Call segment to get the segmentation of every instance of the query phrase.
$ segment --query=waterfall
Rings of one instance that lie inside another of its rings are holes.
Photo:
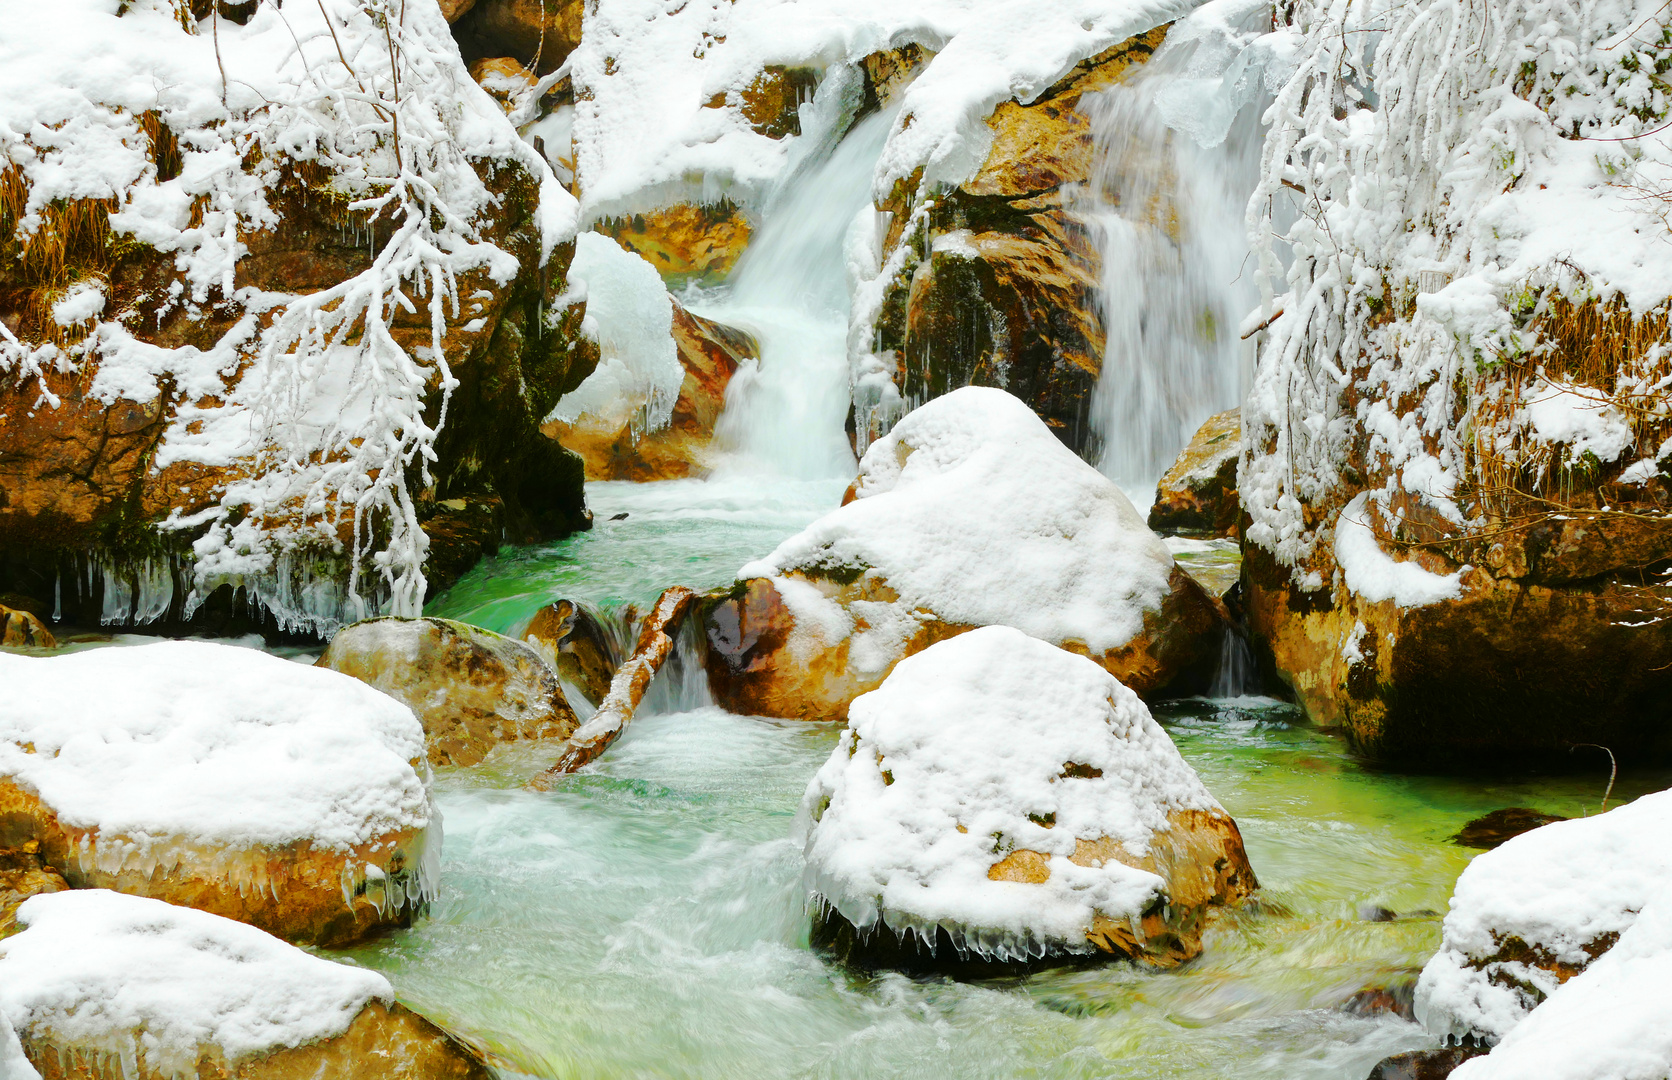
[[[727,292],[710,303],[693,305],[695,311],[752,332],[761,346],[759,367],[739,369],[729,386],[726,407],[716,428],[716,443],[725,455],[718,473],[768,473],[800,479],[851,478],[856,463],[845,430],[849,401],[846,343],[849,301],[845,242],[856,217],[871,207],[871,180],[891,124],[891,114],[879,112],[863,119],[834,147],[803,162],[768,203],[761,225],[728,281]]]
[[[1259,174],[1262,51],[1247,47],[1268,9],[1247,4],[1231,21],[1202,28],[1182,24],[1132,80],[1084,99],[1097,153],[1091,180],[1076,207],[1100,238],[1102,261],[1101,305],[1108,340],[1090,417],[1098,468],[1146,505],[1156,482],[1206,417],[1239,404],[1251,370],[1254,343],[1239,341],[1238,324],[1259,301],[1244,224],[1247,201]]]

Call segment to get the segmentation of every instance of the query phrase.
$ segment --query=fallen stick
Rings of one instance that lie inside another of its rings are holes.
[[[608,691],[594,716],[572,734],[556,762],[527,785],[532,790],[547,791],[557,779],[575,771],[597,758],[620,734],[631,720],[653,678],[672,651],[678,626],[698,594],[688,587],[675,586],[664,591],[647,617],[632,655],[616,670]]]

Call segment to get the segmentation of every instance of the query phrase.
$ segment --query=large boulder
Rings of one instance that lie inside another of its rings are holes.
[[[879,688],[853,701],[848,730],[805,793],[807,878],[820,916],[818,936],[857,958],[913,966],[968,957],[1005,964],[1101,954],[1170,967],[1201,952],[1201,922],[1212,907],[1239,902],[1257,886],[1235,823],[1206,789],[1135,694],[1096,664],[1005,626],[973,630],[902,661]]]
[[[577,206],[488,96],[474,88],[435,4],[409,9],[397,53],[365,5],[330,0],[290,12],[259,4],[243,23],[221,17],[212,36],[166,5],[74,3],[12,13],[0,57],[0,369],[0,589],[59,599],[67,622],[196,624],[233,607],[233,590],[266,627],[319,635],[395,599],[416,608],[428,551],[419,530],[457,499],[496,499],[507,536],[525,543],[586,527],[580,462],[537,430],[543,416],[596,363],[596,348],[581,331],[585,304],[563,305]],[[422,207],[370,177],[389,176],[398,149],[425,197]],[[404,118],[397,136],[373,100],[399,81]],[[353,57],[365,96],[341,97],[339,46]],[[99,78],[74,70],[86,52],[102,58]]]
[[[1236,473],[1241,454],[1239,409],[1233,409],[1208,418],[1159,482],[1154,503],[1149,512],[1148,525],[1160,534],[1209,538],[1235,535],[1240,509],[1236,487]]]
[[[692,282],[709,282],[721,279],[736,265],[751,238],[753,227],[741,208],[728,202],[713,204],[682,204],[622,217],[605,218],[596,227],[651,263],[671,287],[678,288]]]
[[[0,647],[21,647],[54,648],[57,644],[56,639],[38,616],[28,611],[15,609],[0,605]]]
[[[1142,695],[1159,690],[1210,657],[1219,644],[1223,613],[1172,557],[1117,487],[1063,446],[1028,406],[1001,390],[969,387],[934,400],[910,414],[866,452],[848,502],[740,571],[735,589],[705,613],[706,665],[716,699],[734,711],[783,717],[840,718],[855,697],[878,686],[899,659],[977,626],[1008,625],[1091,658]]]
[[[1599,139],[1667,138],[1608,87],[1642,61],[1620,51],[1638,17],[1622,10],[1594,20],[1588,8],[1509,16],[1492,47],[1452,64],[1434,18],[1444,3],[1421,0],[1390,10],[1369,91],[1379,102],[1348,122],[1312,105],[1272,123],[1254,208],[1269,303],[1245,324],[1262,342],[1243,410],[1245,448],[1238,486],[1245,516],[1242,594],[1249,628],[1315,722],[1341,728],[1369,756],[1424,767],[1494,767],[1519,757],[1573,762],[1575,744],[1604,744],[1624,761],[1672,753],[1672,589],[1664,572],[1672,553],[1672,438],[1666,378],[1672,282],[1630,271],[1660,259],[1660,220],[1638,197],[1638,169],[1661,149],[1597,158],[1580,150]],[[1346,30],[1336,9],[1313,4],[1295,17],[1295,65],[1278,100],[1313,103],[1360,95],[1359,77],[1329,60]],[[1480,155],[1501,94],[1522,100],[1516,156]],[[1567,43],[1561,64],[1522,72],[1510,58],[1558,37]],[[1411,181],[1370,193],[1360,178],[1394,174]],[[1379,219],[1409,227],[1360,231],[1369,204]],[[1438,115],[1450,116],[1444,135],[1413,140]],[[1297,198],[1310,225],[1290,231]]]
[[[347,676],[299,665],[255,650],[198,642],[167,642],[129,648],[108,648],[49,658],[0,654],[0,677],[9,706],[0,713],[0,847],[33,854],[75,888],[105,888],[190,906],[253,924],[288,940],[320,944],[348,943],[382,927],[407,925],[436,893],[440,843],[439,820],[431,802],[422,731],[409,708]]]
[[[256,928],[199,911],[101,889],[32,898],[17,913],[21,932],[0,943],[0,1035],[18,1039],[22,1053],[45,1080],[82,1080],[119,1075],[139,1080],[170,1080],[182,1076],[279,1080],[486,1080],[493,1075],[476,1053],[432,1023],[398,1004],[388,980],[377,973],[315,957]],[[11,1079],[5,1045],[0,1041],[0,1073]]]
[[[1617,944],[1652,902],[1672,894],[1672,847],[1666,840],[1672,825],[1672,792],[1660,792],[1594,817],[1555,822],[1522,834],[1477,857],[1458,879],[1439,952],[1427,964],[1417,984],[1416,1015],[1435,1034],[1496,1043],[1543,1007],[1543,1003]]]
[[[631,651],[632,643],[618,634],[612,634],[610,625],[586,604],[570,599],[560,599],[540,609],[525,628],[522,639],[535,648],[562,680],[571,686],[592,706],[597,707],[607,694],[615,671]]]
[[[409,707],[423,726],[429,761],[438,765],[474,765],[498,744],[515,740],[568,737],[578,724],[555,673],[537,651],[523,642],[463,623],[436,618],[405,619],[389,617],[358,622],[338,631],[316,666],[355,677]]]

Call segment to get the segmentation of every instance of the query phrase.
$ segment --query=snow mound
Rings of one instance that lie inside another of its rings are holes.
[[[959,948],[1000,959],[1022,959],[1057,951],[1089,952],[1087,938],[1098,916],[1134,924],[1167,893],[1164,877],[1109,857],[1085,866],[1069,860],[1085,842],[1109,838],[1133,861],[1151,853],[1153,838],[1172,829],[1168,814],[1183,810],[1222,811],[1136,695],[1096,664],[1007,627],[994,626],[959,635],[900,662],[881,687],[853,701],[848,729],[807,789],[802,806],[809,890],[862,931],[878,924],[933,941],[937,926],[948,929]],[[989,872],[1014,852],[1034,852],[1048,860],[1049,877],[1041,883],[993,879]]]
[[[804,627],[820,627],[831,641],[852,633],[854,663],[880,672],[895,660],[926,611],[947,624],[1008,625],[1045,641],[1083,644],[1095,656],[1124,645],[1142,633],[1144,612],[1157,610],[1168,593],[1173,558],[1119,488],[1062,444],[1025,404],[1002,390],[968,386],[928,402],[908,415],[864,453],[855,485],[856,498],[784,542],[770,556],[741,568],[739,578],[770,578]],[[899,598],[893,603],[854,603],[860,619],[797,577],[878,575]]]
[[[659,274],[650,263],[603,234],[588,232],[578,235],[568,278],[570,288],[583,290],[587,301],[586,328],[600,343],[600,359],[596,368],[577,388],[562,398],[546,419],[572,424],[587,416],[618,422],[621,413],[634,413],[633,429],[642,435],[663,428],[671,417],[685,374],[673,335],[672,301]],[[627,425],[615,422],[613,430]]]
[[[1369,498],[1362,492],[1344,508],[1337,522],[1334,551],[1346,584],[1358,596],[1372,602],[1392,600],[1402,608],[1421,606],[1462,596],[1461,571],[1443,575],[1428,570],[1416,562],[1395,560],[1383,549],[1368,522]]]
[[[797,144],[829,138],[858,106],[862,85],[857,64],[869,55],[916,43],[935,55],[906,91],[872,185],[879,198],[921,168],[923,182],[957,184],[979,169],[992,142],[985,119],[1004,100],[1031,101],[1067,74],[1076,64],[1190,11],[1200,0],[928,0],[907,4],[871,0],[699,0],[673,5],[658,0],[621,0],[589,13],[584,39],[568,60],[576,88],[575,145],[584,212],[591,217],[633,214],[694,197],[711,203],[723,195],[745,206],[755,203],[805,152]],[[768,65],[821,68],[826,73],[812,101],[801,106],[803,136],[775,139],[752,129],[737,100]]]
[[[1574,460],[1589,452],[1603,463],[1616,461],[1633,445],[1634,437],[1630,424],[1618,408],[1614,407],[1601,392],[1563,381],[1551,383],[1530,396],[1524,406],[1524,414],[1540,442],[1567,444]]]
[[[116,1057],[125,1076],[135,1076],[139,1067],[166,1076],[195,1076],[201,1050],[217,1047],[230,1065],[257,1054],[342,1035],[369,1000],[393,1004],[391,984],[377,973],[318,958],[253,927],[188,908],[102,890],[81,890],[31,897],[17,911],[22,931],[0,943],[0,1012],[26,1037],[53,1045],[96,1049]],[[0,1067],[8,1064],[5,1045],[0,1043]]]
[[[191,640],[43,658],[0,654],[0,681],[7,687],[8,707],[0,716],[0,775],[37,793],[66,826],[97,831],[102,837],[141,849],[182,840],[233,847],[282,846],[298,841],[343,851],[395,832],[426,828],[435,816],[426,779],[416,765],[425,755],[423,731],[408,708],[346,675],[303,666],[250,649]]]
[[[1469,1061],[1451,1074],[1454,1080],[1518,1080],[1535,1076],[1543,1080],[1661,1080],[1672,1075],[1672,995],[1666,991],[1672,979],[1672,894],[1664,891],[1650,900],[1615,945],[1583,972],[1563,985],[1500,1042],[1489,1055]]]
[[[1665,840],[1672,827],[1672,790],[1646,796],[1601,815],[1550,824],[1524,834],[1476,858],[1460,876],[1443,927],[1443,946],[1422,971],[1416,994],[1416,1015],[1435,1034],[1502,1039],[1564,984],[1554,968],[1584,969],[1615,935],[1623,935],[1651,901],[1672,891],[1672,846]],[[1512,937],[1528,948],[1515,948]]]

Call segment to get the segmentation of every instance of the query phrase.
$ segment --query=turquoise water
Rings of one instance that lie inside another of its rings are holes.
[[[540,795],[520,788],[552,756],[549,747],[505,746],[478,768],[441,770],[436,783],[446,823],[442,899],[423,923],[342,955],[387,973],[404,1000],[491,1052],[506,1070],[544,1077],[1101,1077],[1361,1080],[1381,1056],[1432,1044],[1417,1026],[1390,1016],[1354,1017],[1339,1007],[1357,991],[1414,973],[1439,943],[1438,915],[1456,879],[1473,853],[1445,841],[1467,819],[1503,805],[1532,805],[1568,815],[1595,811],[1606,775],[1485,782],[1382,774],[1354,762],[1337,739],[1308,727],[1290,707],[1264,699],[1174,702],[1156,710],[1186,757],[1239,822],[1263,890],[1257,908],[1227,914],[1207,933],[1204,956],[1169,973],[1116,965],[985,984],[853,975],[809,951],[794,814],[806,783],[836,741],[835,726],[732,716],[687,693],[659,715],[642,716],[593,768]],[[592,485],[598,529],[555,545],[500,554],[436,600],[431,612],[510,631],[556,596],[643,605],[668,584],[717,585],[840,498],[836,485],[776,488],[770,502],[742,485]],[[1667,776],[1624,776],[1615,800],[1667,786]],[[1391,922],[1365,922],[1360,908],[1375,903],[1407,916]]]

